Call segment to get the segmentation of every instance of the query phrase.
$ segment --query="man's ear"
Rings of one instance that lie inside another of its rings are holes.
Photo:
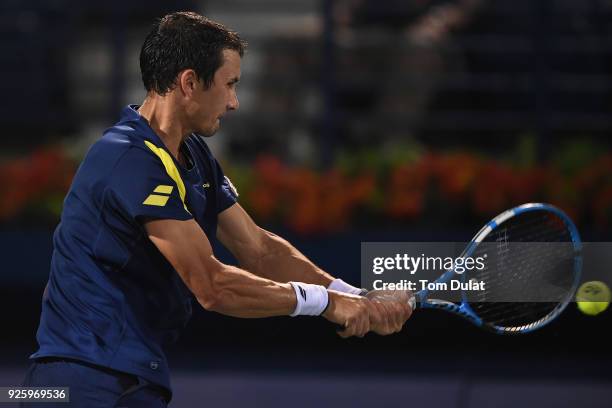
[[[180,72],[177,79],[178,79],[177,84],[179,89],[183,95],[187,96],[191,96],[196,88],[197,87],[198,79],[197,75],[193,69],[187,69]]]

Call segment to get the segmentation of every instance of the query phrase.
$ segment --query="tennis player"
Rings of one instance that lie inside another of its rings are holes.
[[[236,90],[245,45],[236,33],[195,13],[184,12],[167,15],[156,24],[146,38],[140,54],[141,73],[147,95],[141,106],[131,105],[123,110],[120,120],[90,148],[65,199],[61,222],[55,233],[50,275],[43,297],[41,318],[37,334],[39,349],[30,357],[34,360],[23,386],[69,386],[72,407],[166,407],[171,397],[168,365],[162,346],[175,340],[191,316],[193,297],[204,309],[232,316],[247,318],[308,315],[319,316],[345,327],[340,336],[362,336],[371,330],[384,335],[399,331],[412,312],[406,302],[373,300],[358,295],[362,291],[319,269],[287,241],[257,226],[237,202],[238,194],[203,140],[217,132],[223,116],[239,107]],[[218,238],[239,260],[241,268],[223,264],[214,257],[210,242]]]

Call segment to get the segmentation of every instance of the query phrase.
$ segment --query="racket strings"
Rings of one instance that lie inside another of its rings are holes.
[[[540,270],[536,272],[534,267],[538,264],[542,267],[548,266],[551,271],[552,271],[567,267],[563,264],[568,260],[563,258],[564,252],[551,247],[549,253],[542,255],[534,248],[527,252],[515,251],[513,264],[499,263],[492,268],[485,264],[485,268],[477,274],[470,275],[472,279],[479,278],[486,281],[488,288],[505,287],[508,280],[517,281],[523,281],[526,287],[536,287],[532,285],[533,275],[538,274],[543,278],[549,279],[551,283],[555,283],[562,278],[570,278],[570,280],[562,281],[564,285],[571,281],[571,275],[562,275],[558,278],[551,273],[543,273],[548,271],[544,271]],[[478,292],[475,296],[484,301],[487,295],[487,292]],[[524,250],[529,248],[523,245]]]
[[[496,322],[495,326],[512,327],[522,326],[541,319],[545,317],[558,306],[558,302],[524,302],[520,303],[502,302],[499,303],[492,303],[498,307],[492,309],[491,303],[477,304],[479,303],[471,304],[472,308],[483,321],[492,322]]]
[[[564,271],[573,266],[565,264],[574,260],[567,258],[563,248],[555,247],[546,248],[550,251],[545,254],[538,253],[538,248],[523,246],[525,252],[521,253],[517,250],[514,255],[513,265],[498,264],[495,268],[485,267],[480,273],[471,275],[471,279],[480,279],[485,281],[489,290],[477,292],[473,295],[474,301],[484,301],[492,294],[507,287],[507,282],[512,281],[532,292],[542,289],[554,292],[556,288],[565,288],[572,283],[572,274],[556,273],[554,271]],[[541,285],[533,285],[534,274],[539,275]],[[516,297],[516,293],[511,293],[512,297]]]

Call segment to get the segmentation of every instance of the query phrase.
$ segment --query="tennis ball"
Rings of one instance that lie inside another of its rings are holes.
[[[582,284],[579,288],[576,294],[576,300],[578,309],[588,315],[594,316],[606,310],[611,300],[611,293],[608,287],[604,282],[598,281],[590,281]]]

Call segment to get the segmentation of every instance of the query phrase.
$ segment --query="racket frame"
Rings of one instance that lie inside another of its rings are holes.
[[[542,203],[527,203],[502,212],[482,227],[459,257],[467,257],[471,256],[479,244],[495,229],[509,219],[526,212],[537,211],[549,211],[560,217],[568,229],[574,249],[574,278],[571,289],[566,296],[549,314],[538,320],[526,325],[515,327],[505,327],[488,324],[483,322],[469,305],[465,292],[462,293],[462,298],[459,304],[444,300],[428,298],[429,290],[424,289],[415,293],[409,302],[413,309],[441,309],[459,315],[477,326],[498,334],[521,334],[530,332],[545,326],[559,316],[571,301],[580,281],[582,265],[582,258],[581,253],[582,245],[579,233],[576,227],[569,217],[561,210],[553,205]],[[452,269],[442,274],[434,283],[448,282],[457,273]],[[461,274],[461,279],[465,280],[465,274]]]

